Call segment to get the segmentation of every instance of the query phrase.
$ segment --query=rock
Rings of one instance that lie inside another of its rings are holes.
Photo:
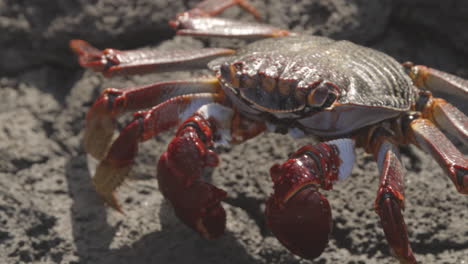
[[[224,203],[228,219],[226,234],[218,240],[208,242],[178,221],[167,201],[163,199],[154,177],[156,162],[173,134],[168,132],[142,144],[130,179],[116,192],[126,215],[108,209],[93,189],[88,159],[81,146],[82,134],[86,112],[102,89],[109,87],[121,88],[164,80],[183,79],[206,74],[206,70],[190,73],[180,72],[108,79],[90,71],[80,69],[68,47],[68,41],[73,38],[83,38],[101,48],[111,47],[125,49],[147,47],[162,49],[181,48],[188,49],[206,46],[240,46],[246,42],[228,39],[198,40],[187,37],[175,37],[166,22],[176,14],[195,5],[198,0],[182,1],[143,0],[51,1],[24,1],[2,0],[0,6],[0,58],[0,121],[0,259],[5,263],[123,263],[312,263],[294,256],[278,242],[267,228],[263,216],[264,202],[272,192],[269,169],[275,163],[283,162],[289,153],[308,143],[309,139],[294,140],[284,135],[268,134],[221,151],[221,163],[207,179],[230,194]],[[468,77],[465,21],[468,11],[462,1],[446,1],[442,7],[438,1],[403,1],[325,0],[297,1],[293,4],[274,0],[255,0],[255,4],[267,23],[300,31],[351,40],[386,52],[401,61],[410,60]],[[413,250],[421,263],[461,263],[468,254],[466,218],[468,203],[466,196],[459,195],[433,159],[414,147],[404,147],[403,160],[406,166],[406,204],[405,217]],[[333,209],[334,223],[329,245],[317,263],[394,263],[373,207],[378,181],[377,167],[370,156],[358,150],[358,158],[351,178],[325,193]],[[222,16],[253,21],[253,17],[236,7],[225,12]],[[466,99],[446,97],[467,113]],[[120,121],[121,126],[131,117],[127,116]],[[467,154],[467,147],[458,145]]]

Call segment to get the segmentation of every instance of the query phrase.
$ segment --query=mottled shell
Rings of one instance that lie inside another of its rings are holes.
[[[279,119],[295,119],[300,124],[318,134],[337,135],[395,116],[404,111],[408,111],[415,98],[413,85],[400,63],[384,53],[345,41],[335,41],[324,37],[308,36],[295,36],[291,37],[261,40],[248,45],[232,56],[217,59],[209,64],[209,68],[216,73],[228,95],[241,110],[251,115],[269,113]],[[331,103],[321,108],[310,109],[307,104],[307,96],[319,83],[327,83],[331,92],[338,93],[338,97]]]

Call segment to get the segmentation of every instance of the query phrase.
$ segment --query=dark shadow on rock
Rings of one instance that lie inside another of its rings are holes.
[[[107,250],[116,232],[115,228],[108,225],[106,218],[106,208],[94,190],[90,175],[87,169],[86,160],[83,155],[71,158],[66,165],[66,177],[69,193],[73,200],[71,208],[72,233],[78,255],[80,259],[80,263],[93,263],[99,255],[104,255],[109,253]]]

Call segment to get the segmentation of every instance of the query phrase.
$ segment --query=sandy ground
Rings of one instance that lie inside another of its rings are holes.
[[[86,156],[81,146],[83,122],[86,111],[104,87],[124,87],[164,80],[189,78],[206,72],[159,74],[127,78],[105,79],[100,75],[79,68],[67,45],[70,38],[83,38],[101,47],[123,48],[154,47],[160,49],[243,45],[241,41],[207,40],[175,37],[166,22],[177,13],[193,5],[197,1],[125,0],[28,1],[0,0],[0,263],[310,263],[295,257],[282,247],[267,229],[263,218],[264,202],[272,191],[268,173],[270,165],[286,160],[288,154],[310,140],[293,140],[287,136],[266,134],[244,144],[221,150],[221,165],[213,171],[211,182],[230,193],[224,204],[228,219],[226,234],[218,240],[206,241],[180,222],[160,194],[154,177],[156,160],[165,149],[170,133],[143,144],[130,180],[118,192],[126,215],[107,209],[93,190]],[[286,2],[288,1],[254,1],[268,23],[298,31],[350,40],[387,52],[401,61],[409,60],[468,77],[468,4],[464,1],[445,1],[442,7],[439,1],[419,0],[408,4],[404,1],[316,0]],[[412,247],[420,263],[468,263],[468,197],[460,195],[432,158],[414,147],[403,147],[403,159],[407,170],[406,185],[407,199],[405,215]],[[378,181],[376,165],[370,156],[358,151],[359,156],[350,179],[326,194],[333,209],[333,230],[329,245],[321,257],[312,263],[394,263],[373,207]],[[252,20],[250,16],[235,8],[223,14],[228,17]],[[468,109],[465,99],[446,97],[466,113]],[[468,148],[455,142],[466,155]]]

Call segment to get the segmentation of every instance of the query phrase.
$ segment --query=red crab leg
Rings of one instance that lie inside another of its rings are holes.
[[[466,80],[457,76],[441,71],[422,65],[413,65],[410,61],[403,64],[409,71],[409,74],[416,86],[427,89],[431,91],[445,92],[446,93],[455,95],[460,96],[464,98],[468,98],[468,80]]]
[[[167,50],[145,49],[128,50],[106,49],[101,51],[82,40],[70,40],[70,48],[79,56],[79,62],[81,66],[89,68],[97,72],[101,72],[107,77],[118,75],[124,75],[143,74],[153,72],[163,72],[183,70],[190,70],[198,68],[206,68],[207,63],[217,57],[233,54],[235,50],[216,48],[209,48],[190,50]]]
[[[406,226],[402,212],[404,209],[404,184],[403,180],[405,171],[400,159],[398,148],[388,141],[383,141],[378,148],[378,152],[373,154],[379,164],[380,176],[380,182],[375,203],[375,212],[379,215],[386,238],[392,250],[393,255],[402,263],[417,263],[410,246]]]
[[[413,120],[410,124],[410,133],[412,142],[433,156],[439,164],[446,172],[458,191],[463,194],[468,194],[468,160],[432,122],[427,119],[420,118]]]
[[[183,94],[206,93],[215,93],[220,91],[219,84],[216,78],[207,78],[205,79],[197,79],[185,81],[176,81],[160,82],[148,85],[121,89],[111,88],[106,88],[87,113],[84,137],[84,145],[86,152],[90,154],[96,159],[101,160],[107,152],[111,143],[116,124],[116,118],[126,112],[149,108],[173,97]]]
[[[331,208],[326,198],[319,192],[319,188],[326,190],[332,189],[333,183],[350,175],[355,160],[354,149],[354,141],[350,139],[340,139],[314,145],[306,145],[290,156],[290,159],[281,165],[275,164],[270,171],[274,186],[274,193],[268,200],[265,212],[268,226],[283,245],[295,254],[307,259],[312,259],[318,257],[327,245],[329,233],[331,232]]]
[[[444,100],[445,99],[429,97],[429,101],[426,104],[423,110],[423,117],[429,119],[439,127],[447,131],[451,134],[454,135],[462,142],[466,145],[468,145],[468,117],[454,106]]]
[[[136,113],[134,120],[125,127],[113,143],[104,159],[98,165],[93,181],[97,191],[104,199],[108,205],[120,212],[120,207],[114,195],[114,191],[120,186],[127,176],[130,170],[138,150],[138,144],[153,137],[158,134],[176,126],[181,123],[194,112],[203,105],[215,102],[223,102],[223,95],[204,93],[200,94],[183,95],[172,98],[156,106],[149,110]]]
[[[257,135],[265,129],[265,125],[242,118],[242,122],[250,124],[247,130],[234,126],[236,118],[232,110],[217,104],[210,104],[203,107],[179,127],[176,135],[169,145],[167,151],[161,157],[158,164],[157,177],[160,189],[165,197],[170,201],[174,208],[176,215],[187,225],[201,234],[204,238],[211,239],[217,238],[224,233],[226,219],[225,212],[220,203],[226,196],[225,192],[202,180],[201,177],[207,167],[214,167],[218,165],[219,161],[218,155],[213,151],[216,138],[224,138],[225,143],[232,143],[234,130],[240,129],[244,131],[245,140]]]

